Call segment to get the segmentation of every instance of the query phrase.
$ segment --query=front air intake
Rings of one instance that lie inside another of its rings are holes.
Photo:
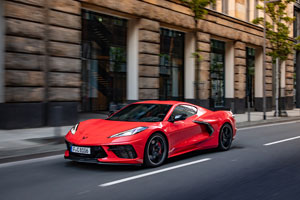
[[[134,149],[131,145],[115,145],[113,146],[109,146],[109,149],[108,150],[112,151],[117,157],[122,158],[129,159],[133,159],[137,157],[136,151]]]

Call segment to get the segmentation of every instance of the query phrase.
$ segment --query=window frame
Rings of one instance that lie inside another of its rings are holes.
[[[226,83],[225,79],[226,69],[226,60],[225,62],[226,56],[226,42],[221,40],[215,39],[211,39],[211,44],[210,61],[210,88],[211,86],[210,95],[210,106],[215,109],[222,109],[225,107],[226,93]],[[223,85],[222,90],[223,88],[223,94],[222,98],[223,104],[221,105],[216,105],[214,95],[212,94],[213,90],[212,91],[213,82],[211,81],[215,80],[219,80],[212,77],[212,76],[214,73],[216,74],[220,72],[221,71],[213,70],[212,69],[212,56],[213,52],[215,54],[222,54],[223,58],[222,60],[223,66],[223,72],[222,79]],[[212,43],[214,42],[214,41],[218,43],[224,43],[221,45],[224,45],[222,49],[214,48]],[[212,101],[213,99],[213,103]]]
[[[191,105],[185,104],[178,104],[180,105],[176,105],[173,110],[172,110],[168,119],[166,120],[169,121],[173,115],[174,112],[177,107],[182,106],[188,106],[196,109],[196,110],[195,114],[192,115],[187,117],[185,120],[193,116],[198,114],[199,110],[197,107]]]

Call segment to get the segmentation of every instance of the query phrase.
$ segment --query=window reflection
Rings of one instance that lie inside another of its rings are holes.
[[[160,85],[159,98],[164,100],[166,99],[183,100],[183,75],[184,53],[184,33],[172,30],[161,28],[160,31]]]
[[[83,59],[82,76],[83,81],[82,92],[82,111],[91,111],[108,110],[109,105],[111,102],[118,103],[123,103],[126,99],[126,53],[127,21],[119,18],[83,10],[82,27],[82,55]]]
[[[211,82],[211,106],[215,108],[220,107],[224,107],[225,95],[225,82],[224,78],[225,74],[225,42],[220,41],[216,40],[211,40],[211,66],[210,70]]]

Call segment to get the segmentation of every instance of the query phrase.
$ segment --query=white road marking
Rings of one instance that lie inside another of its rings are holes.
[[[264,144],[264,146],[268,146],[280,143],[292,140],[299,139],[300,139],[300,136],[296,136],[296,137],[289,138],[277,141],[269,143]]]
[[[51,160],[59,158],[63,158],[63,154],[60,155],[48,156],[47,157],[37,158],[27,160],[17,161],[11,162],[0,164],[0,168],[8,167],[12,167],[13,166],[25,164],[34,163],[38,162]]]
[[[240,130],[246,130],[256,128],[268,127],[273,126],[288,124],[291,124],[300,122],[299,120],[297,121],[284,122],[280,123],[275,123],[263,125],[254,126],[242,128],[238,128],[237,130],[239,131]]]
[[[76,195],[82,195],[90,192],[90,190],[87,190],[85,191],[80,192]]]
[[[179,168],[185,167],[191,165],[192,165],[203,162],[211,160],[211,158],[204,158],[206,159],[202,159],[186,163],[170,167],[154,171],[138,175],[122,179],[106,183],[99,185],[99,187],[105,187],[121,183],[129,181],[136,179],[142,178],[148,176],[164,172],[172,170]]]

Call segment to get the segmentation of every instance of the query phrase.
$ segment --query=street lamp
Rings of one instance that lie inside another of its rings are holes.
[[[263,120],[266,120],[266,80],[265,82],[266,74],[266,42],[266,4],[269,3],[274,3],[282,1],[280,0],[276,0],[268,1],[264,0],[264,21],[263,34],[264,38],[263,45]]]

